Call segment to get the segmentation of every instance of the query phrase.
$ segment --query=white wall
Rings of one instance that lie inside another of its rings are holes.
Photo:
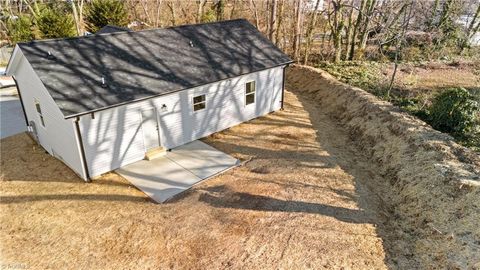
[[[15,77],[21,94],[28,120],[35,122],[39,142],[42,147],[52,155],[60,159],[78,174],[85,179],[82,167],[81,159],[75,136],[73,120],[65,120],[63,115],[26,59],[21,52],[21,50],[17,50],[18,63],[11,72]],[[35,105],[35,100],[39,101],[44,119],[45,123],[45,127],[42,126]]]
[[[243,122],[277,110],[281,108],[283,70],[283,66],[266,70],[175,93],[98,112],[94,114],[94,120],[89,114],[81,117],[80,124],[90,176],[96,176],[115,169],[119,167],[144,158],[145,152],[143,141],[143,132],[141,122],[141,111],[150,108],[157,108],[159,119],[162,146],[170,149],[203,137]],[[245,105],[245,82],[256,80],[256,100],[254,104]],[[206,110],[193,112],[193,97],[201,94],[206,94]],[[164,103],[167,108],[164,112],[160,109]]]

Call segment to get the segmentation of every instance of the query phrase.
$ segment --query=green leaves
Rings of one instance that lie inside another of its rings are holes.
[[[30,16],[21,16],[14,18],[9,18],[7,21],[7,27],[8,35],[13,45],[19,42],[25,42],[30,41],[34,39],[34,33],[32,30],[32,22]]]
[[[40,33],[41,38],[57,38],[72,37],[76,35],[75,26],[74,20],[71,15],[65,12],[61,12],[61,10],[57,8],[48,6],[45,6],[40,9],[39,13],[35,17],[35,23]]]
[[[128,14],[123,1],[111,0],[94,0],[86,7],[85,14],[86,29],[91,32],[96,32],[103,27],[107,25],[123,26],[127,26],[128,22]]]
[[[429,110],[430,114],[429,121],[432,127],[443,132],[451,133],[456,136],[462,136],[473,131],[478,120],[477,120],[480,108],[478,103],[470,93],[465,88],[452,88],[440,94],[435,97]]]

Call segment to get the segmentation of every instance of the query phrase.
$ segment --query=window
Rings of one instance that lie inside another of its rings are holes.
[[[245,99],[245,104],[247,105],[251,104],[255,102],[255,93],[256,89],[255,82],[256,81],[246,82]]]
[[[35,99],[35,104],[36,110],[40,119],[41,124],[44,128],[45,126],[45,124],[43,115],[41,109],[40,103],[36,100]]]
[[[195,96],[193,99],[193,110],[196,111],[202,110],[205,109],[206,105],[206,98],[204,93],[203,95]]]

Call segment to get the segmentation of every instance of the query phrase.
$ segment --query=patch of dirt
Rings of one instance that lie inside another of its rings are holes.
[[[480,228],[479,224],[480,212],[480,157],[473,152],[456,144],[450,136],[437,132],[421,121],[400,111],[389,103],[380,101],[372,95],[360,89],[339,82],[327,73],[321,70],[308,67],[295,66],[287,72],[287,85],[290,90],[315,102],[325,113],[334,118],[350,133],[351,143],[361,146],[364,152],[378,169],[377,173],[384,177],[385,183],[372,181],[371,189],[375,194],[380,194],[390,217],[383,227],[393,234],[385,239],[396,239],[385,244],[388,261],[401,269],[424,268],[430,269],[439,268],[457,269],[480,268]]]
[[[394,267],[391,256],[385,253],[394,242],[385,225],[390,212],[380,194],[375,191],[375,183],[386,182],[370,159],[352,143],[347,130],[310,99],[287,92],[285,110],[240,125],[207,138],[206,142],[223,151],[243,160],[245,164],[210,180],[203,182],[166,204],[155,204],[116,173],[109,173],[91,183],[85,183],[59,161],[48,155],[24,134],[1,140],[0,211],[0,243],[2,264],[22,264],[34,269],[147,269],[179,268],[186,269],[342,269],[384,269]]]
[[[446,63],[435,62],[425,65],[401,64],[397,74],[395,87],[400,90],[402,95],[407,96],[416,96],[420,95],[427,96],[432,96],[441,90],[454,87],[462,87],[468,89],[480,89],[480,71],[478,63],[471,63],[455,62],[448,64]],[[385,80],[389,80],[393,72],[393,68],[389,64],[386,74]]]

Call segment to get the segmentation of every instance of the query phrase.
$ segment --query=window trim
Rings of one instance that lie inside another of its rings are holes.
[[[250,80],[252,81],[247,81],[245,84],[245,106],[246,106],[257,103],[256,102],[256,81],[254,80]],[[253,91],[247,93],[247,88],[250,83],[253,83]],[[253,96],[253,102],[247,104],[247,96],[249,96],[249,95]]]
[[[193,112],[197,112],[205,110],[207,107],[206,98],[206,94],[201,94],[197,95],[194,95],[192,98],[192,106]],[[203,108],[196,110],[195,111],[195,106],[200,104],[204,104]],[[204,97],[202,101],[198,102],[195,102],[195,98],[200,97],[202,96]]]
[[[34,99],[34,103],[36,110],[37,115],[41,125],[40,126],[44,127],[42,128],[46,128],[45,118],[42,111],[41,105],[38,99]]]

